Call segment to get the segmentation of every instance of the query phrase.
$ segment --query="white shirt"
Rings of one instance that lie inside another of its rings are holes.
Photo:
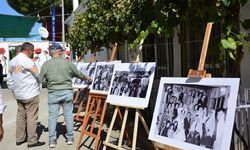
[[[1,85],[0,87],[0,114],[4,114],[3,113],[6,107],[6,105],[4,105],[3,101],[2,92]]]
[[[20,52],[17,56],[12,59],[9,64],[10,72],[10,73],[7,78],[7,83],[9,88],[12,89],[16,99],[21,100],[26,100],[36,96],[39,95],[39,89],[40,91],[39,84],[39,78],[31,73],[28,69],[33,67],[36,66],[35,62],[30,58],[26,55]]]

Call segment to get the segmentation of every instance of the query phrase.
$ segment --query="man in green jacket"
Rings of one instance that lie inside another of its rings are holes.
[[[83,80],[91,80],[91,78],[85,75],[79,71],[77,69],[71,61],[68,61],[64,58],[62,58],[63,52],[63,48],[58,44],[54,44],[50,49],[50,54],[52,57],[52,59],[44,63],[41,68],[40,77],[40,82],[42,83],[43,87],[47,87],[48,91],[48,95],[49,117],[48,123],[49,133],[49,147],[54,148],[57,143],[57,138],[56,127],[57,121],[60,105],[62,105],[63,109],[63,113],[66,124],[67,131],[66,135],[66,140],[68,145],[72,145],[74,140],[73,133],[73,113],[72,115],[73,107],[73,98],[72,83],[71,78],[75,77],[79,78]]]

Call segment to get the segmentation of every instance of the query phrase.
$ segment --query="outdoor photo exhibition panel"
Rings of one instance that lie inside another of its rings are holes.
[[[114,105],[129,107],[136,108],[146,108],[148,105],[150,95],[155,71],[156,64],[153,62],[149,62],[151,63],[120,63],[122,64],[117,63],[115,66],[114,73],[111,82],[111,86],[108,93],[107,102]]]
[[[122,61],[114,61],[110,62],[97,62],[96,67],[95,76],[94,74],[93,83],[91,88],[91,92],[94,93],[108,94],[109,89],[111,84],[111,80],[113,75],[114,69],[116,63],[120,63]]]
[[[149,139],[165,144],[173,146],[181,149],[202,150],[212,149],[217,150],[226,150],[230,148],[231,138],[235,113],[236,104],[239,85],[239,78],[202,78],[197,79],[193,78],[161,78],[155,107],[149,137]]]
[[[81,62],[77,64],[77,69],[81,71],[84,74],[91,77],[93,81],[96,65],[96,63],[85,63]],[[80,78],[74,78],[73,81],[73,87],[75,88],[79,88],[92,87],[90,86],[94,83],[92,81],[79,79]]]

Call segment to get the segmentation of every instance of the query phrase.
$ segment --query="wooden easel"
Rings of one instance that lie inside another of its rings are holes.
[[[103,125],[104,118],[106,110],[107,102],[106,104],[106,99],[107,95],[106,94],[94,93],[89,93],[87,105],[85,112],[84,119],[82,124],[82,128],[79,140],[77,144],[76,149],[78,150],[80,147],[81,142],[84,135],[85,134],[95,138],[96,142],[94,148],[96,150],[97,150],[99,144],[100,136]],[[87,130],[87,126],[92,112],[94,112],[93,120],[92,120],[90,128],[90,131]],[[100,121],[98,129],[97,134],[94,133],[94,128],[98,119],[98,116]],[[101,107],[103,107],[101,112]]]
[[[106,149],[107,146],[111,147],[115,149],[122,150],[127,150],[124,148],[122,148],[122,142],[125,128],[128,114],[129,108],[127,107],[125,107],[125,112],[123,117],[123,121],[122,124],[119,138],[118,143],[118,145],[113,144],[109,142],[111,134],[114,125],[115,119],[116,121],[117,114],[120,108],[119,107],[121,106],[116,106],[111,122],[109,129],[107,133],[106,139],[103,143],[104,145],[103,150],[107,150]],[[138,125],[139,117],[147,133],[149,133],[149,129],[143,117],[140,112],[140,109],[138,108],[134,108],[136,109],[135,116],[134,126],[133,133],[132,150],[136,150],[136,145],[137,135]],[[158,149],[154,143],[153,141],[153,143],[155,149]],[[133,109],[132,107],[131,109]]]
[[[107,94],[95,93],[89,93],[89,90],[88,92],[88,97],[87,106],[85,112],[84,119],[82,122],[82,128],[79,140],[77,144],[76,149],[79,150],[83,136],[84,136],[84,134],[88,135],[94,138],[95,138],[96,142],[94,148],[94,150],[97,150],[99,144],[100,136],[103,125],[104,118],[107,106],[106,100],[107,96]],[[98,118],[98,116],[100,117],[100,121],[98,129],[97,134],[94,133],[94,127]],[[114,56],[117,49],[117,42],[112,49],[112,54],[110,60],[110,61],[114,60]],[[90,131],[87,130],[87,126],[92,112],[94,112],[93,120],[92,120],[90,128]],[[122,120],[122,116],[120,110],[118,111],[120,119]],[[129,137],[128,139],[128,134],[125,130],[126,134],[126,137],[130,143]],[[78,108],[79,113],[82,110]],[[79,96],[79,94],[77,93],[78,95],[76,96]],[[101,107],[102,105],[102,109]]]
[[[206,71],[205,69],[204,71],[204,67],[206,59],[207,50],[210,37],[212,27],[213,23],[212,22],[208,22],[210,23],[207,23],[206,30],[203,42],[202,50],[201,52],[200,59],[199,63],[198,70],[194,70],[190,69],[188,75],[188,77],[211,77],[211,74],[207,74]]]
[[[203,43],[202,49],[201,53],[200,58],[198,69],[199,70],[196,70],[190,69],[188,75],[188,77],[197,77],[202,78],[207,77],[207,78],[211,77],[211,74],[210,73],[206,73],[206,69],[205,71],[204,68],[206,57],[208,45],[210,37],[212,27],[213,23],[209,22],[211,23],[207,23],[206,30]],[[181,149],[177,148],[167,145],[159,143],[157,143],[157,146],[162,149],[171,150],[179,150]]]
[[[84,115],[80,115],[80,113],[81,113],[84,100],[84,97],[81,99],[80,100],[78,99],[81,92],[85,93],[83,94],[86,95],[88,97],[90,89],[89,88],[85,88],[83,89],[78,89],[78,92],[77,90],[76,95],[73,102],[74,104],[78,102],[79,101],[80,101],[79,103],[77,112],[75,116],[74,117],[74,121],[79,122],[83,123],[81,122],[83,122]]]

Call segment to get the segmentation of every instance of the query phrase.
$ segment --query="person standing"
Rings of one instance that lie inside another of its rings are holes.
[[[9,88],[13,91],[18,106],[16,122],[16,145],[20,145],[28,141],[28,148],[33,147],[40,146],[45,144],[45,142],[39,142],[38,139],[37,132],[36,134],[38,116],[40,87],[39,86],[39,72],[37,67],[32,59],[33,54],[34,50],[34,45],[28,42],[22,43],[21,49],[17,56],[12,59],[9,63],[9,73],[7,79],[7,84]]]
[[[2,90],[0,86],[0,143],[2,140],[4,135],[3,122],[3,118],[2,120],[3,116],[3,113],[6,107],[6,106],[3,102],[2,94]]]
[[[52,57],[52,59],[44,63],[41,68],[40,79],[41,84],[42,83],[43,87],[47,87],[48,91],[48,96],[49,118],[48,122],[49,134],[49,147],[52,148],[56,147],[57,141],[57,135],[56,128],[59,110],[61,104],[63,108],[63,113],[67,131],[66,135],[66,141],[68,145],[72,145],[74,140],[73,131],[73,113],[72,115],[73,107],[73,99],[72,82],[71,78],[75,77],[87,80],[91,80],[91,78],[85,75],[79,71],[77,69],[71,61],[67,61],[62,57],[64,49],[60,45],[56,43],[50,49],[50,54]]]

